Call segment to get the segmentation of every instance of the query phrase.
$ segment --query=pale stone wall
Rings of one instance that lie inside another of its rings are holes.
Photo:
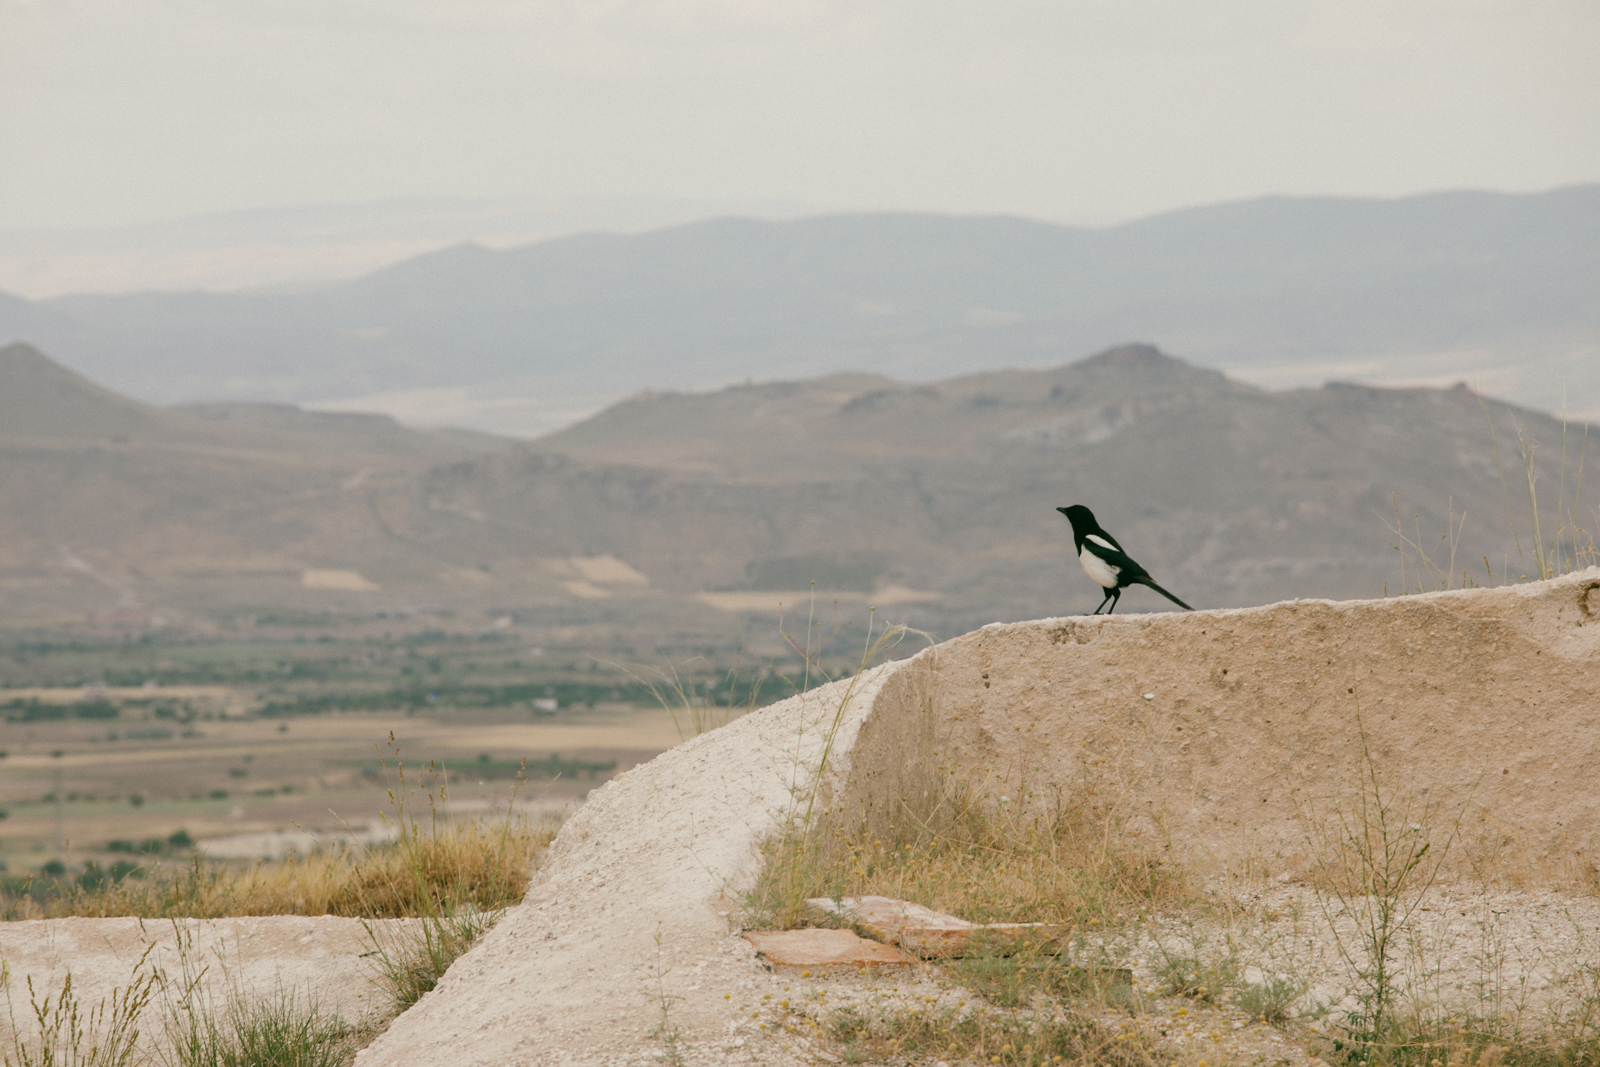
[[[1303,845],[1306,805],[1323,814],[1355,788],[1363,724],[1378,773],[1395,789],[1413,788],[1451,822],[1464,813],[1460,861],[1482,862],[1488,849],[1510,845],[1524,862],[1592,868],[1600,845],[1600,568],[1539,584],[1357,602],[1293,601],[1254,609],[1047,620],[985,627],[897,665],[863,726],[851,774],[836,800],[846,824],[864,820],[882,833],[897,806],[920,812],[945,760],[992,800],[1093,792],[1129,815],[1128,830],[1183,861],[1211,868],[1248,862],[1291,869]]]

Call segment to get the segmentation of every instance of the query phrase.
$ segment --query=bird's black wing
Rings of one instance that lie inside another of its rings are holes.
[[[1111,547],[1098,543],[1097,538],[1103,538],[1108,541],[1112,541],[1109,535],[1096,534],[1085,537],[1084,548],[1117,570],[1119,584],[1124,586],[1138,578],[1149,578],[1148,572],[1118,547]]]

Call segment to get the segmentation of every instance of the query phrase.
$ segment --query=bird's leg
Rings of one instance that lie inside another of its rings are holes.
[[[1103,608],[1105,608],[1107,602],[1112,600],[1113,595],[1113,591],[1108,591],[1105,597],[1092,614],[1098,615]]]
[[[1114,588],[1108,593],[1108,597],[1111,601],[1111,605],[1107,612],[1107,615],[1114,614],[1115,608],[1120,599],[1121,588]]]

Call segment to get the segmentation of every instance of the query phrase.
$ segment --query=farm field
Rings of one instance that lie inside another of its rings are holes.
[[[585,657],[530,656],[523,644],[440,634],[389,641],[290,638],[244,642],[94,643],[85,639],[10,644],[0,657],[0,862],[8,879],[76,877],[88,862],[110,872],[187,861],[192,847],[218,859],[251,860],[338,842],[385,837],[399,767],[410,790],[446,790],[444,817],[469,816],[513,802],[529,812],[571,807],[602,782],[678,743],[682,737],[670,712],[626,672]]]
[[[369,712],[283,722],[246,719],[205,722],[203,729],[124,728],[133,738],[106,739],[118,730],[70,722],[0,726],[6,753],[0,801],[8,816],[0,825],[0,856],[12,873],[50,861],[115,860],[111,842],[141,843],[185,832],[204,847],[211,839],[306,830],[333,840],[368,831],[391,806],[387,791],[398,763],[407,766],[407,780],[418,786],[447,785],[448,812],[475,811],[516,798],[523,803],[558,807],[581,800],[595,785],[675,744],[678,737],[667,713],[611,704],[566,717],[568,721],[531,721],[487,712],[421,717]],[[528,761],[520,786],[515,776],[523,759]]]

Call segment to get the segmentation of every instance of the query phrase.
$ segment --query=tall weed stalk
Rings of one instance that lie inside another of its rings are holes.
[[[1327,815],[1313,811],[1309,802],[1302,800],[1300,814],[1315,856],[1312,880],[1319,909],[1333,934],[1337,951],[1359,981],[1358,1009],[1347,1013],[1343,1036],[1335,1046],[1351,1066],[1389,1062],[1404,1044],[1397,1013],[1401,989],[1401,957],[1414,918],[1428,890],[1437,882],[1448,853],[1461,832],[1459,813],[1439,842],[1433,839],[1444,812],[1439,804],[1410,784],[1397,783],[1381,772],[1358,707],[1356,714],[1359,746],[1354,793],[1337,800]]]
[[[1522,461],[1522,471],[1528,509],[1526,523],[1536,580],[1543,580],[1600,563],[1600,552],[1596,548],[1593,531],[1582,527],[1578,517],[1586,514],[1581,502],[1589,425],[1585,421],[1574,468],[1572,496],[1567,497],[1567,474],[1570,456],[1569,425],[1563,400],[1562,437],[1554,537],[1546,543],[1538,493],[1538,474],[1535,459],[1539,444],[1516,418],[1512,420]],[[1501,479],[1507,519],[1521,564],[1527,565],[1521,538],[1522,529],[1514,515],[1494,426],[1483,400],[1479,397],[1479,404],[1489,428],[1497,470]]]
[[[675,665],[648,668],[642,673],[619,664],[619,669],[646,688],[659,705],[669,713],[681,741],[709,732],[755,710],[761,700],[764,682],[772,675],[771,666],[756,672],[753,679],[741,682],[742,653],[737,662],[722,678],[720,684],[684,676]]]
[[[1447,498],[1447,524],[1444,532],[1431,548],[1425,547],[1420,529],[1420,513],[1413,514],[1414,527],[1410,534],[1405,530],[1396,494],[1391,494],[1395,523],[1387,528],[1399,541],[1390,545],[1400,554],[1401,593],[1422,592],[1466,588],[1473,584],[1463,569],[1457,586],[1456,581],[1456,562],[1466,519],[1465,511],[1457,518],[1453,508],[1453,498]],[[1444,548],[1449,548],[1445,565],[1441,568],[1435,558]]]

